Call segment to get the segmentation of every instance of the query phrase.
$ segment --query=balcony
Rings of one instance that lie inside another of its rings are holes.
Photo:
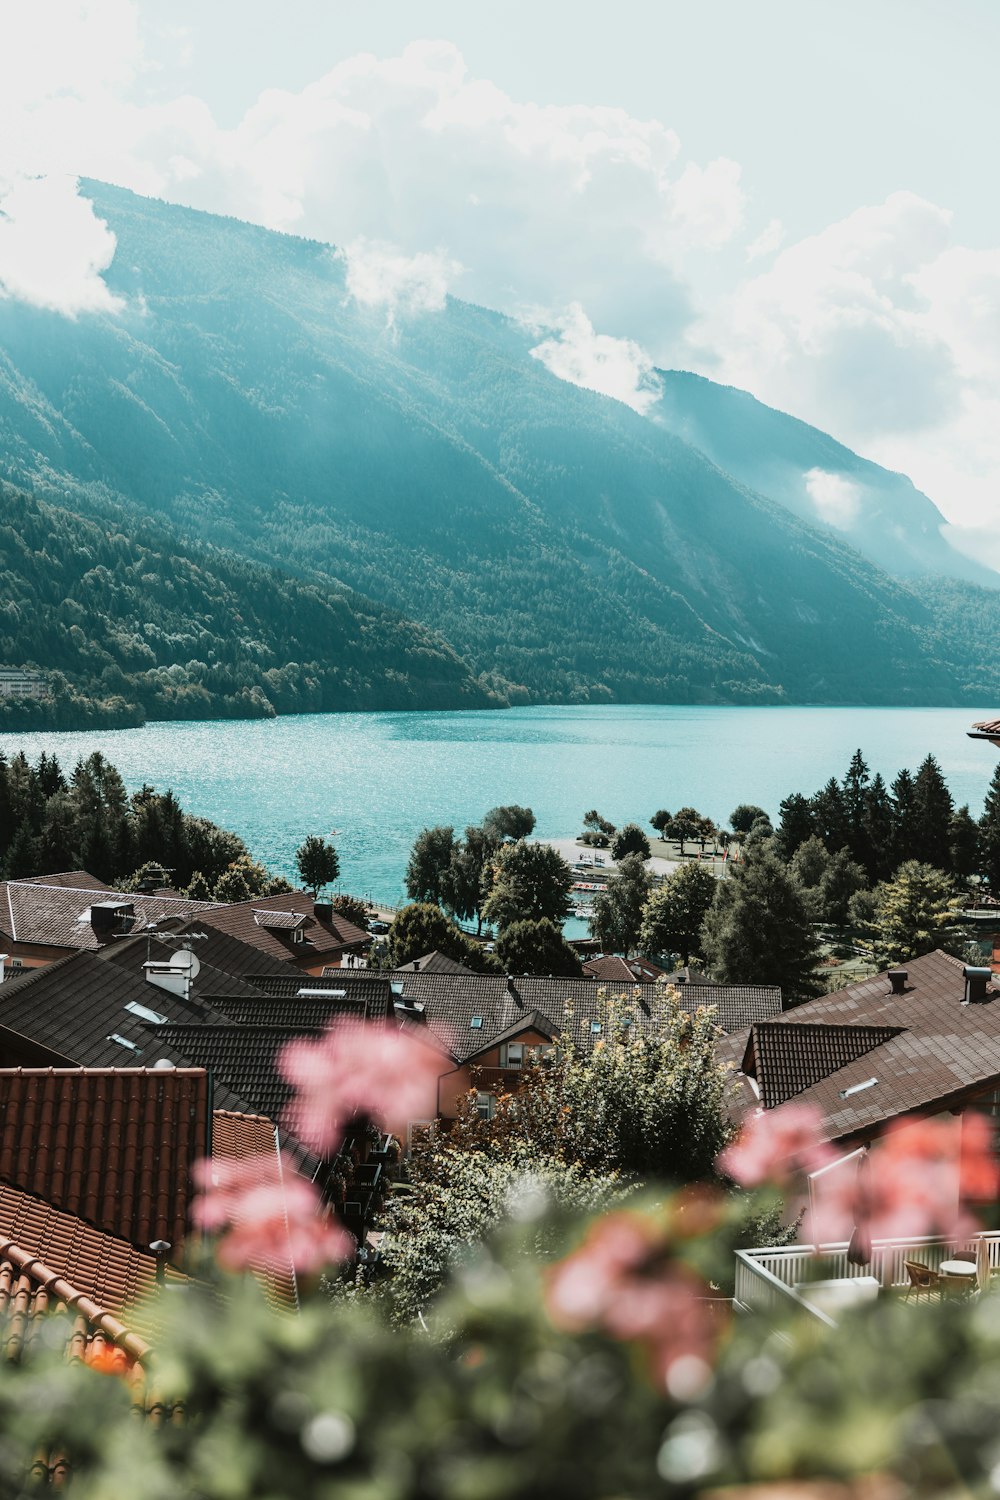
[[[827,1284],[843,1285],[857,1278],[873,1295],[902,1294],[910,1285],[904,1262],[915,1259],[936,1272],[946,1260],[958,1258],[976,1261],[983,1245],[991,1279],[1000,1269],[1000,1232],[985,1232],[964,1240],[924,1237],[873,1242],[870,1264],[858,1267],[848,1262],[848,1242],[818,1245],[798,1245],[736,1251],[736,1278],[734,1304],[737,1311],[779,1318],[797,1310],[828,1326],[836,1327],[836,1313],[807,1298],[808,1286],[820,1275]]]

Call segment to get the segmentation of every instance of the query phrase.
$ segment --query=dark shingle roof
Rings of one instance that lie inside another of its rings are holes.
[[[64,1062],[92,1068],[150,1067],[161,1058],[183,1068],[190,1060],[167,1044],[158,1027],[150,1027],[142,1016],[125,1008],[133,1002],[172,1021],[207,1023],[225,1019],[202,1001],[186,1000],[150,984],[141,974],[117,963],[109,963],[96,954],[78,952],[47,966],[33,970],[0,986],[0,1028],[42,1045]],[[217,1107],[242,1110],[246,1103],[217,1082],[214,1099]]]
[[[638,981],[654,981],[661,975],[665,975],[667,971],[645,959],[633,959],[629,960],[617,955],[602,955],[583,962],[583,970],[586,975],[606,983],[621,984],[632,984]]]
[[[277,1122],[292,1091],[291,1086],[277,1073],[276,1060],[278,1053],[288,1042],[304,1035],[319,1035],[321,1025],[308,1029],[295,1026],[267,1025],[241,1025],[222,1022],[215,1024],[172,1024],[157,1029],[159,1038],[171,1049],[198,1066],[211,1069],[215,1078],[249,1103],[251,1110],[261,1112]]]
[[[772,1024],[800,1029],[816,1024],[839,1028],[860,1027],[893,1033],[887,1039],[797,1092],[796,1098],[815,1103],[823,1113],[825,1133],[832,1140],[873,1134],[898,1115],[937,1109],[972,1092],[983,1091],[1000,1080],[1000,990],[991,987],[982,1003],[964,1004],[963,963],[939,950],[907,962],[908,980],[904,994],[892,994],[887,971],[837,992],[797,1007]],[[766,1051],[756,1065],[768,1074],[771,1054]],[[773,1085],[758,1078],[762,1093]],[[874,1077],[875,1084],[851,1092]],[[781,1063],[776,1087],[780,1090]]]
[[[209,997],[212,1007],[223,1014],[231,1021],[239,1024],[292,1026],[313,1029],[324,1026],[336,1016],[373,1021],[387,1021],[393,1014],[392,999],[388,979],[355,982],[350,985],[335,986],[329,981],[311,981],[308,976],[300,976],[299,990],[316,990],[315,994],[239,997]],[[339,989],[342,995],[323,995],[318,991]]]
[[[466,966],[436,950],[399,967],[398,973],[451,973],[468,974],[475,972]]]
[[[752,1026],[750,1043],[763,1103],[766,1108],[777,1106],[850,1063],[859,1059],[899,1034],[901,1027],[825,1024],[817,1022],[801,1025],[764,1022]]]
[[[399,971],[390,977],[403,985],[402,999],[423,1005],[423,1022],[459,1062],[490,1048],[524,1017],[534,1010],[547,1019],[549,1031],[560,1031],[566,1011],[572,1011],[579,1044],[590,1047],[595,1039],[589,1025],[603,1016],[604,997],[620,991],[595,979],[567,979],[526,976],[508,977],[492,974],[442,974]],[[706,1004],[715,1007],[718,1025],[728,1032],[780,1014],[782,993],[776,987],[684,986],[678,990],[682,1007],[689,1013]],[[656,984],[635,983],[620,987],[628,995],[638,992],[639,1021],[657,992]],[[342,983],[347,988],[357,971],[343,970]]]
[[[0,1069],[0,1179],[144,1250],[157,1238],[179,1247],[186,1236],[190,1173],[195,1161],[207,1153],[209,1138],[208,1078],[203,1069]]]

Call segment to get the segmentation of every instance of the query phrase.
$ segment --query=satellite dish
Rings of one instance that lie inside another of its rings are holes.
[[[201,966],[200,962],[195,953],[188,949],[177,949],[170,960],[170,967],[171,971],[185,973],[191,982],[199,975]]]

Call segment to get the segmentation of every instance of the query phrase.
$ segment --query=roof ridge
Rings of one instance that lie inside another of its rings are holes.
[[[29,1251],[20,1246],[12,1239],[0,1236],[0,1255],[10,1259],[20,1272],[37,1280],[53,1297],[80,1312],[93,1324],[141,1362],[150,1352],[150,1346],[137,1335],[131,1332],[123,1322]],[[107,1239],[118,1239],[99,1230]],[[130,1246],[137,1256],[143,1254]],[[143,1256],[144,1260],[151,1261],[153,1257]]]

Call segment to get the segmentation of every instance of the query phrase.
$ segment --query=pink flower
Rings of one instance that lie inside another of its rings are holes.
[[[773,1109],[759,1110],[745,1122],[737,1139],[720,1153],[716,1163],[722,1172],[745,1187],[755,1187],[767,1182],[779,1187],[786,1186],[797,1171],[812,1171],[836,1159],[838,1154],[822,1136],[822,1113],[814,1105],[790,1102]]]
[[[871,1147],[866,1184],[859,1176],[856,1158],[827,1174],[816,1185],[814,1212],[810,1215],[806,1232],[815,1243],[848,1239],[855,1225],[862,1221],[874,1240],[938,1234],[961,1239],[974,1233],[980,1225],[966,1207],[966,1198],[995,1199],[999,1174],[992,1150],[992,1126],[984,1117],[971,1112],[961,1117],[947,1115],[898,1121]]]
[[[626,1210],[607,1214],[592,1224],[582,1247],[553,1268],[548,1280],[546,1302],[553,1323],[571,1332],[598,1329],[615,1339],[643,1344],[658,1383],[672,1390],[682,1369],[689,1388],[693,1371],[698,1381],[708,1377],[714,1331],[703,1299],[705,1286],[691,1269],[669,1256],[668,1242],[656,1222],[638,1213]]]
[[[268,1153],[238,1161],[207,1159],[196,1164],[194,1175],[200,1191],[192,1206],[192,1218],[199,1227],[211,1231],[227,1229],[217,1243],[217,1259],[227,1270],[269,1270],[280,1273],[292,1268],[307,1275],[345,1257],[354,1246],[351,1237],[330,1219],[321,1216],[321,1200],[315,1186],[297,1174],[291,1158]]]
[[[285,1122],[302,1140],[323,1154],[333,1153],[342,1140],[345,1124],[359,1111],[380,1120],[392,1133],[402,1134],[411,1120],[433,1118],[437,1112],[437,1082],[442,1070],[442,1059],[432,1048],[400,1031],[387,1031],[373,1025],[340,1026],[335,1022],[319,1040],[297,1040],[285,1046],[278,1059],[279,1071],[298,1091],[286,1109]]]

